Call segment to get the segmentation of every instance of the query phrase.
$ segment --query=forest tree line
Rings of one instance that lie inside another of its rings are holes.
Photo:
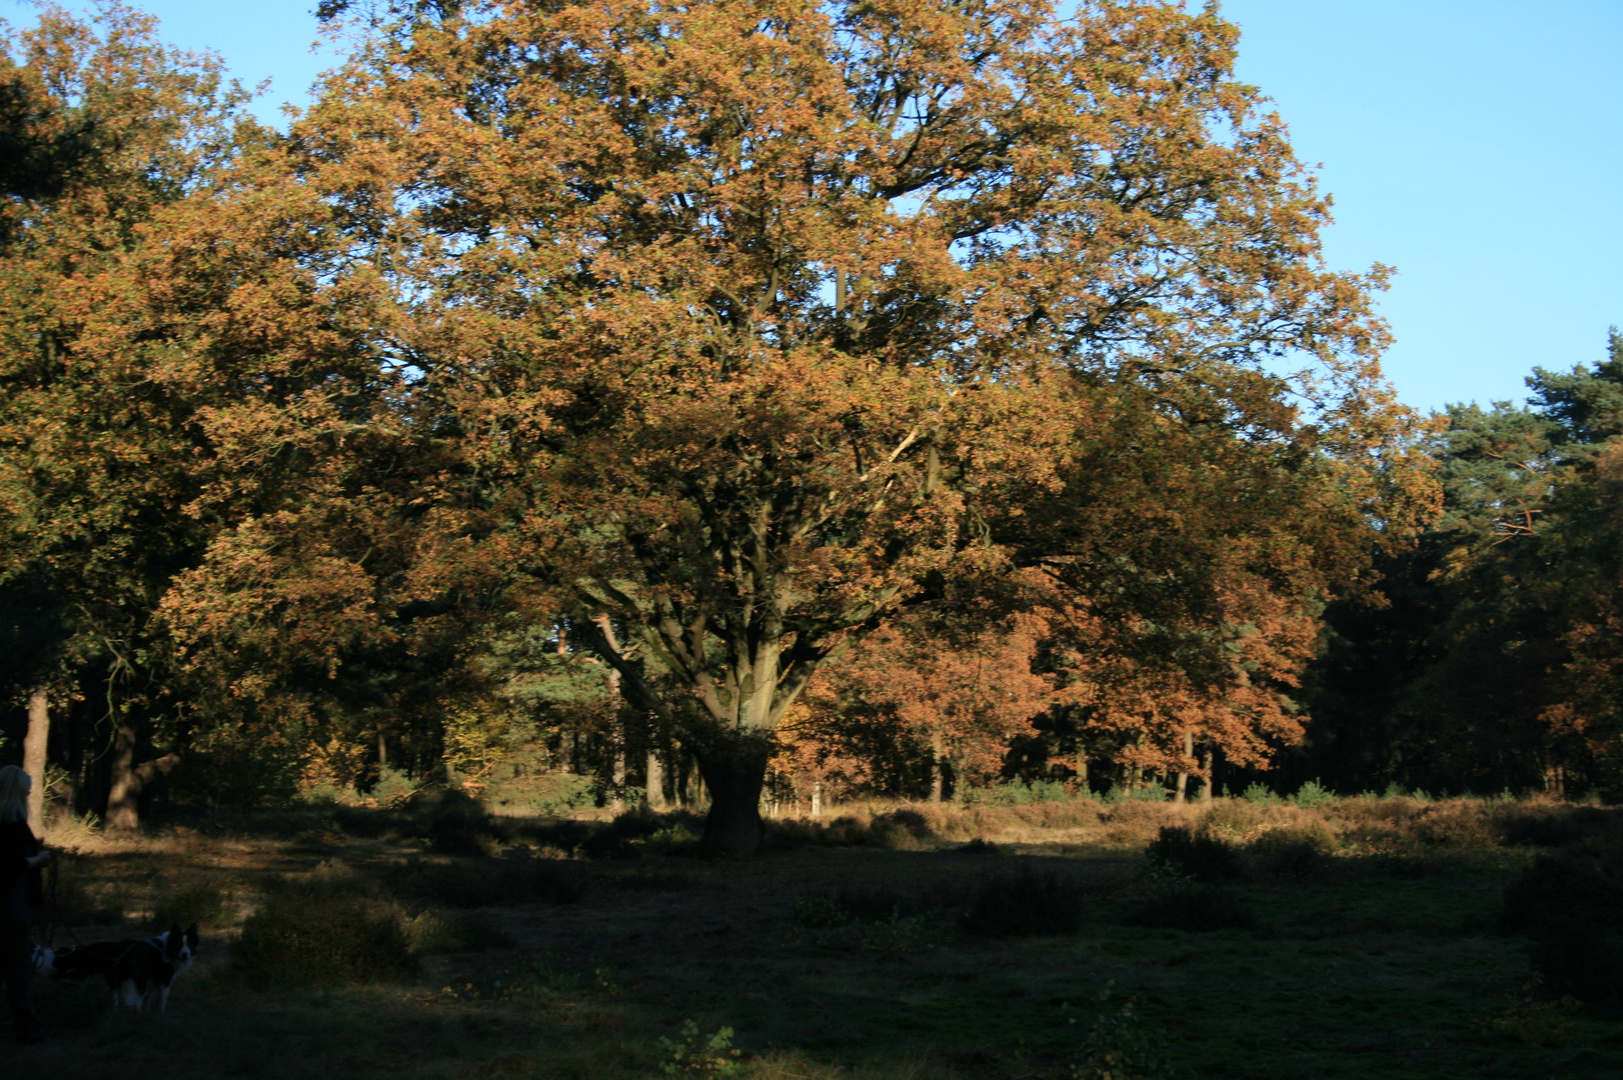
[[[1195,796],[1269,773],[1344,788],[1613,792],[1617,785],[1615,436],[1623,431],[1623,345],[1593,368],[1535,372],[1532,402],[1423,418],[1397,403],[1377,364],[1388,333],[1371,306],[1389,271],[1332,272],[1319,256],[1328,207],[1259,91],[1232,78],[1238,31],[1210,10],[1104,0],[1064,17],[1039,0],[958,3],[713,0],[692,4],[444,1],[320,7],[349,56],[282,133],[254,121],[216,59],[167,48],[150,18],[111,2],[87,22],[47,7],[37,28],[8,31],[0,74],[0,506],[6,752],[47,771],[66,802],[132,828],[147,796],[250,806],[325,786],[364,791],[397,772],[479,787],[504,770],[598,776],[602,799],[706,793],[711,848],[747,855],[759,840],[759,801],[874,794],[946,799],[1008,778]]]

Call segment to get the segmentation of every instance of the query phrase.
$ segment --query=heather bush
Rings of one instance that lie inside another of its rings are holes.
[[[961,922],[962,929],[971,934],[999,937],[1056,935],[1075,933],[1081,924],[1084,892],[1078,883],[1051,870],[1024,867],[1017,870],[984,878],[974,887]]]
[[[1530,868],[1511,881],[1504,889],[1501,924],[1506,932],[1523,932],[1537,929],[1541,923],[1552,921],[1577,922],[1596,922],[1623,927],[1623,860],[1615,856],[1608,860],[1562,855],[1540,855]]]
[[[1415,816],[1412,823],[1414,834],[1421,843],[1431,846],[1474,848],[1493,847],[1498,843],[1500,831],[1494,827],[1486,804],[1475,800],[1451,800],[1425,805]]]
[[[1335,838],[1325,826],[1316,823],[1303,827],[1287,827],[1263,832],[1247,849],[1258,868],[1269,874],[1292,877],[1311,877],[1324,873],[1330,866],[1329,852],[1335,848]]]
[[[1530,956],[1533,968],[1550,990],[1586,1001],[1613,1003],[1623,1000],[1623,932],[1616,924],[1616,920],[1603,918],[1600,913],[1591,911],[1581,915],[1565,914],[1546,918],[1537,926]]]
[[[1542,855],[1504,890],[1501,924],[1507,932],[1526,932],[1535,940],[1530,955],[1535,970],[1551,990],[1591,1001],[1612,1001],[1623,998],[1623,850],[1614,849],[1601,858],[1578,855]]]
[[[325,865],[307,877],[284,883],[269,895],[260,910],[246,921],[232,952],[232,968],[255,987],[316,985],[323,986],[403,981],[416,974],[420,966],[410,947],[409,918],[404,906],[381,891],[375,883],[347,870]]]
[[[468,912],[448,911],[434,907],[427,907],[408,917],[405,927],[409,947],[414,954],[421,956],[461,952],[473,952],[510,949],[515,945],[512,939],[487,919]]]
[[[1146,854],[1152,865],[1163,872],[1204,882],[1217,882],[1233,880],[1241,876],[1242,870],[1237,852],[1223,840],[1210,835],[1193,833],[1189,828],[1180,826],[1162,826],[1156,840],[1149,844]]]
[[[1511,846],[1560,847],[1596,841],[1616,843],[1623,839],[1623,814],[1615,809],[1569,805],[1550,802],[1496,803],[1489,816],[1501,842]]]
[[[915,809],[899,808],[888,813],[874,817],[868,827],[870,840],[879,846],[895,850],[916,850],[932,837],[932,831],[926,818]]]

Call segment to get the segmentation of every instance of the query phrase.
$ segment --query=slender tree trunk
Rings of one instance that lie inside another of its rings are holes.
[[[746,738],[727,739],[723,744],[706,747],[696,753],[700,772],[710,793],[711,803],[700,844],[702,850],[714,856],[742,859],[753,858],[757,853],[765,832],[759,808],[769,754],[763,740]]]
[[[932,738],[930,772],[930,801],[934,804],[940,804],[943,800],[945,781],[945,770],[944,749],[940,735],[936,734]]]
[[[1085,754],[1078,754],[1076,772],[1077,776],[1078,790],[1081,795],[1086,796],[1091,793],[1088,769],[1088,761]]]
[[[1175,803],[1181,805],[1187,801],[1187,790],[1189,778],[1189,772],[1185,769],[1180,769],[1177,775],[1175,785]],[[1192,731],[1185,731],[1183,741],[1184,758],[1186,761],[1194,757],[1194,739]]]
[[[23,768],[32,779],[33,783],[28,798],[28,817],[36,830],[44,831],[43,811],[46,783],[47,752],[50,722],[48,694],[45,686],[37,686],[31,691],[28,702],[28,721],[23,750]]]
[[[1203,802],[1208,802],[1212,799],[1214,787],[1214,751],[1208,746],[1201,754],[1201,764],[1202,774],[1197,791],[1197,798]]]
[[[652,810],[663,810],[667,807],[664,789],[665,780],[663,764],[657,746],[649,749],[646,756],[645,777],[646,805]]]
[[[623,812],[626,771],[626,731],[623,703],[621,699],[621,673],[617,667],[610,665],[607,677],[607,689],[613,713],[610,726],[611,754],[611,793],[609,804],[615,814]],[[625,655],[608,614],[598,614],[593,620],[607,645],[619,658]]]
[[[627,770],[627,761],[623,730],[616,730],[613,735],[613,744],[611,774],[611,790],[610,807],[615,814],[623,813],[625,806],[625,789]]]
[[[387,749],[384,731],[380,727],[376,737],[379,771],[381,776],[388,764]]]

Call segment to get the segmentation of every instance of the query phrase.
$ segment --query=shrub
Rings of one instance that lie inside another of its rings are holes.
[[[977,837],[951,850],[959,854],[982,855],[994,855],[1000,852],[999,846],[983,838]]]
[[[1316,780],[1310,780],[1301,785],[1293,800],[1296,806],[1305,809],[1315,809],[1333,805],[1339,801],[1338,797],[1332,792],[1325,788]]]
[[[1168,1063],[1168,1039],[1165,1032],[1145,1024],[1137,1009],[1137,998],[1115,999],[1112,984],[1099,998],[1100,1011],[1082,1047],[1083,1057],[1072,1069],[1074,1080],[1161,1080],[1175,1075]]]
[[[1589,841],[1615,838],[1618,833],[1619,815],[1617,811],[1600,808],[1549,803],[1498,804],[1491,811],[1491,821],[1502,843],[1513,846],[1556,847],[1574,845]]]
[[[933,833],[925,816],[914,810],[902,808],[874,818],[870,823],[868,829],[872,841],[882,847],[897,850],[917,850],[923,841],[930,839]]]
[[[514,829],[514,836],[534,845],[552,849],[567,855],[576,855],[585,845],[587,840],[598,829],[592,823],[570,819],[562,819],[548,822],[527,824]]]
[[[487,920],[464,912],[451,912],[429,906],[409,917],[406,924],[406,934],[411,951],[418,956],[460,952],[473,952],[511,949],[514,945],[513,939]]]
[[[856,846],[865,843],[868,838],[868,831],[865,825],[855,817],[844,816],[837,818],[822,829],[822,842],[832,846]]]
[[[503,837],[501,830],[481,804],[460,789],[452,788],[421,789],[410,804],[408,812],[414,826],[411,831],[427,836],[431,849],[441,854],[464,855],[494,855],[499,853]]]
[[[1613,1001],[1623,996],[1623,852],[1613,851],[1608,857],[1542,856],[1505,888],[1501,923],[1507,932],[1526,931],[1535,939],[1531,957],[1534,969],[1552,991],[1591,1001]]]
[[[1219,885],[1181,881],[1161,884],[1136,898],[1126,911],[1125,920],[1129,925],[1200,932],[1230,929],[1253,929],[1258,921],[1245,903],[1232,891]]]
[[[696,1022],[690,1019],[683,1023],[679,1039],[660,1038],[658,1044],[664,1059],[661,1064],[661,1071],[670,1076],[701,1075],[727,1075],[739,1068],[740,1050],[732,1046],[733,1031],[732,1027],[722,1027],[716,1032],[707,1036],[702,1034]]]
[[[1071,934],[1081,925],[1083,890],[1075,881],[1062,877],[1053,871],[1026,867],[1013,872],[985,878],[973,890],[961,926],[967,932],[980,935],[1005,937]]]
[[[1509,997],[1507,1008],[1488,1025],[1491,1029],[1525,1045],[1534,1046],[1561,1046],[1575,1031],[1571,1018],[1579,1009],[1579,1003],[1568,995],[1551,1000],[1538,995],[1538,979],[1524,985],[1520,993]]]
[[[421,785],[399,770],[383,767],[369,794],[380,806],[393,806],[402,805],[413,797]]]
[[[1588,917],[1566,914],[1545,919],[1535,929],[1535,941],[1530,957],[1534,969],[1551,991],[1593,1002],[1615,1002],[1623,998],[1623,934],[1613,921],[1606,920],[1591,912]]]
[[[844,952],[852,949],[915,952],[930,945],[940,921],[940,905],[919,895],[883,886],[866,886],[803,894],[794,906],[791,917],[794,926],[809,932],[805,938],[815,945]]]
[[[1162,826],[1156,839],[1146,848],[1146,854],[1153,866],[1164,872],[1205,882],[1216,882],[1236,879],[1242,874],[1238,854],[1229,844],[1213,836],[1193,833],[1189,828],[1177,826]]]
[[[1286,800],[1259,782],[1253,782],[1244,790],[1242,797],[1245,801],[1260,805],[1282,805]]]
[[[336,985],[402,981],[417,973],[419,964],[410,949],[407,912],[398,902],[382,894],[374,884],[349,872],[325,865],[303,881],[288,882],[268,897],[262,909],[246,921],[232,952],[232,967],[256,987],[291,985]]]
[[[1623,859],[1602,860],[1567,856],[1540,855],[1531,867],[1509,883],[1504,890],[1501,925],[1506,932],[1536,930],[1540,924],[1553,921],[1623,925]]]
[[[1262,834],[1250,847],[1258,865],[1266,872],[1284,876],[1308,877],[1322,873],[1329,868],[1328,852],[1334,847],[1334,838],[1323,825],[1271,830]]]
[[[1496,846],[1500,832],[1495,829],[1485,810],[1484,804],[1474,801],[1456,800],[1423,806],[1414,821],[1415,832],[1421,841],[1432,846],[1479,848]]]

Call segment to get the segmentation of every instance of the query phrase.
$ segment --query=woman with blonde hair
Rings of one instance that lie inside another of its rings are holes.
[[[24,1043],[44,1043],[45,1032],[32,1005],[33,950],[29,929],[33,909],[42,899],[38,874],[31,873],[49,863],[53,853],[43,848],[28,827],[28,797],[33,782],[29,774],[16,765],[0,767],[0,975],[6,983],[6,995],[17,1041]]]

